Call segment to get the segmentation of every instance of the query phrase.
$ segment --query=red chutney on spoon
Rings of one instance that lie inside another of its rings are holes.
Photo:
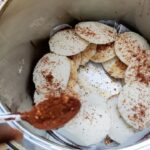
[[[41,129],[48,130],[55,129],[61,127],[66,123],[72,119],[78,112],[80,109],[81,105],[80,101],[76,98],[75,97],[64,94],[62,94],[58,97],[55,97],[49,96],[47,100],[40,102],[40,103],[33,107],[31,111],[27,112],[20,113],[21,115],[21,119],[26,121],[35,127]]]

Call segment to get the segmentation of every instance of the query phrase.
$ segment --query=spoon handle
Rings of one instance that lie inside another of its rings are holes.
[[[3,114],[5,115],[0,115],[0,124],[3,123],[5,123],[9,121],[20,121],[21,119],[21,115],[17,114]]]

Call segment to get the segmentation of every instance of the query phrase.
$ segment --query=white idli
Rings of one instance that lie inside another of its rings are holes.
[[[126,64],[127,65],[129,65],[131,60],[134,55],[138,54],[140,50],[150,49],[150,47],[147,41],[140,35],[134,32],[127,32],[120,34],[116,39],[115,46],[115,50],[116,54],[122,62]]]
[[[150,87],[143,84],[136,82],[132,82],[134,83],[126,84],[123,88],[123,89],[120,93],[119,97],[118,98],[118,108],[121,115],[127,123],[131,126],[136,129],[141,130],[145,128],[150,126]]]
[[[80,98],[81,102],[81,107],[79,113],[70,121],[57,131],[65,137],[80,145],[86,146],[99,143],[99,142],[103,140],[108,133],[108,132],[110,128],[110,115],[108,109],[107,110],[106,100],[105,100],[97,94],[93,93],[84,94],[82,93],[83,94]],[[81,96],[81,92],[80,90],[80,94]]]
[[[116,36],[117,32],[116,29],[101,23],[92,21],[89,21],[85,22],[81,22],[77,24],[76,24],[75,28],[75,32],[82,38],[90,42],[90,43],[99,44],[105,44],[110,43],[115,41]]]
[[[100,94],[100,96],[102,96],[106,98],[108,98],[119,93],[122,88],[122,87],[121,83],[117,80],[111,78],[104,70],[101,64],[97,64],[90,62],[84,67],[80,67],[79,71],[78,72],[78,81],[79,85],[85,89],[86,91],[89,90],[92,92],[94,91],[95,92]]]
[[[111,127],[109,131],[108,135],[110,138],[118,143],[123,143],[131,136],[135,133],[134,129],[127,124],[126,123],[122,118],[120,115],[119,111],[118,110],[117,103],[118,105],[118,96],[119,95],[115,96],[108,100],[107,104],[108,106],[109,112],[110,110],[111,122]]]
[[[126,69],[127,69],[127,66],[123,63],[116,57],[115,57],[110,60],[103,63],[102,64],[106,72],[111,76],[115,78],[124,78]]]
[[[34,102],[36,105],[41,102],[45,100],[48,100],[50,98],[48,97],[54,96],[55,97],[60,96],[61,92],[60,94],[60,91],[54,91],[50,93],[42,93],[35,90],[33,98]]]
[[[34,98],[34,103],[37,104],[45,100],[47,100],[46,94],[35,91],[34,93],[34,97],[33,100]]]
[[[126,83],[130,83],[135,81],[143,83],[147,85],[150,85],[150,50],[143,50],[141,51],[140,51],[138,55],[134,58],[133,58],[126,71],[125,76],[125,81]]]
[[[89,43],[78,36],[73,29],[65,29],[67,30],[62,30],[58,32],[51,37],[49,41],[50,50],[55,53],[60,55],[69,56],[74,55],[80,53],[80,52],[85,50],[85,49],[88,45]]]
[[[49,53],[45,55],[39,60],[39,61],[36,66],[33,73],[33,81],[35,85],[37,91],[42,93],[46,93],[57,90],[65,90],[67,86],[69,80],[71,68],[70,61],[67,57],[63,56],[56,55],[56,54]]]

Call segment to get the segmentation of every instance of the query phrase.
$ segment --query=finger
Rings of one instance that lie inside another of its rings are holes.
[[[3,143],[8,142],[14,140],[21,140],[23,137],[23,135],[20,131],[13,128],[7,125],[0,125],[0,143]]]

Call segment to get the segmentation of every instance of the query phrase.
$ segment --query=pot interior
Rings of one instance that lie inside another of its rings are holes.
[[[77,1],[69,0],[47,0],[43,1],[39,0],[32,0],[28,1],[24,0],[16,0],[10,2],[1,16],[0,31],[0,91],[1,101],[7,105],[12,112],[29,110],[33,104],[33,94],[35,89],[34,85],[32,81],[32,73],[35,66],[37,62],[45,53],[49,52],[48,42],[51,29],[56,26],[60,24],[66,23],[72,25],[74,25],[76,22],[89,20],[112,19],[121,22],[126,25],[132,30],[138,32],[144,36],[148,40],[150,40],[150,32],[149,28],[150,16],[150,0],[128,0],[124,1],[118,0],[75,0]],[[40,131],[36,129],[32,130],[30,126],[25,123],[22,123],[22,126],[35,134],[41,135],[45,135],[45,131]]]

